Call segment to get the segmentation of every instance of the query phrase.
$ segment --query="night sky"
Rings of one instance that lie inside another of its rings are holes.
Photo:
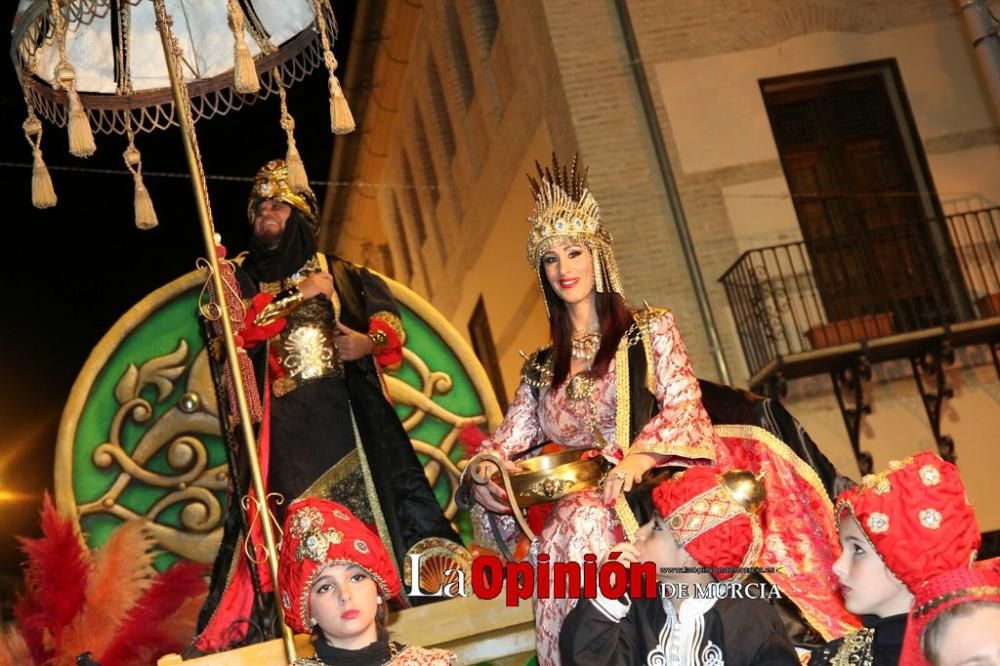
[[[121,161],[126,139],[118,136],[96,135],[97,154],[86,160],[69,156],[65,129],[45,124],[42,150],[59,200],[56,207],[41,211],[31,206],[31,152],[20,129],[27,112],[9,55],[10,35],[6,33],[0,75],[0,176],[3,204],[0,279],[3,297],[0,351],[0,600],[5,615],[20,578],[21,555],[14,535],[37,536],[38,512],[43,491],[52,488],[55,439],[62,411],[72,384],[93,347],[120,316],[150,291],[193,269],[203,247],[189,179],[147,175],[144,180],[154,202],[160,227],[144,232],[134,227],[132,180]],[[285,137],[278,124],[277,97],[196,126],[207,174],[250,178],[265,161],[285,154]],[[327,180],[334,138],[330,133],[326,70],[322,66],[288,92],[288,108],[296,120],[297,145],[311,180]],[[208,186],[216,227],[233,255],[247,246],[249,227],[244,213],[251,182],[208,179]],[[145,171],[187,174],[187,166],[178,129],[137,136]],[[337,3],[340,34],[335,50],[343,74],[352,23],[352,3]],[[59,167],[115,170],[112,175],[65,171]],[[15,2],[2,14],[6,26],[11,26]],[[313,184],[322,203],[326,187]]]

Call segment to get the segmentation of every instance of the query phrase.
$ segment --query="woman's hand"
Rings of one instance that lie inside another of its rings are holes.
[[[605,505],[609,506],[613,505],[620,494],[629,491],[636,483],[640,482],[644,474],[656,464],[657,458],[653,454],[641,453],[629,453],[608,473],[604,483],[603,494],[602,498]]]
[[[507,493],[501,486],[491,481],[481,484],[476,482],[474,477],[471,481],[471,490],[473,498],[488,511],[503,514],[511,514],[512,510],[508,501]],[[496,470],[495,465],[489,462],[480,462],[476,475],[482,478],[489,478]],[[510,473],[521,471],[520,466],[511,461],[504,461],[504,465]]]

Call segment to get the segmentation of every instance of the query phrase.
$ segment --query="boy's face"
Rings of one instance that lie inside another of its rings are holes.
[[[356,649],[367,646],[377,638],[376,616],[378,604],[378,589],[374,580],[361,568],[353,564],[347,565],[330,565],[317,577],[310,590],[309,600],[312,617],[322,630],[328,642],[337,647]]]
[[[678,546],[673,536],[662,517],[658,513],[654,513],[653,519],[642,526],[636,534],[636,547],[643,560],[655,563],[658,569],[692,566],[693,562],[687,552]],[[657,574],[660,581],[674,580],[674,575],[661,572]]]
[[[874,550],[853,515],[845,515],[840,521],[840,540],[842,552],[834,564],[833,572],[838,578],[847,610],[858,615],[864,614],[885,617],[908,612],[913,599],[912,594],[891,572]]]

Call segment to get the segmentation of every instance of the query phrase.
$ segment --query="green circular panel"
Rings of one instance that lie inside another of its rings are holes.
[[[123,520],[146,518],[164,554],[157,560],[161,569],[180,558],[211,562],[220,539],[228,477],[225,445],[221,436],[214,390],[197,316],[198,300],[204,278],[194,271],[150,294],[122,317],[95,348],[76,381],[61,422],[56,459],[56,495],[59,508],[77,517],[91,547],[100,546]],[[469,421],[495,427],[501,415],[484,372],[467,344],[435,309],[403,285],[387,280],[400,305],[407,338],[404,366],[386,377],[390,393],[446,513],[458,523],[466,541],[472,541],[467,515],[459,515],[451,499],[464,451],[456,441],[457,430]]]

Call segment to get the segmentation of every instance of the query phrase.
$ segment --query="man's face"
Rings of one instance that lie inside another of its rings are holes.
[[[291,213],[291,205],[271,198],[262,201],[257,205],[253,227],[254,236],[270,249],[278,246],[288,219]]]

